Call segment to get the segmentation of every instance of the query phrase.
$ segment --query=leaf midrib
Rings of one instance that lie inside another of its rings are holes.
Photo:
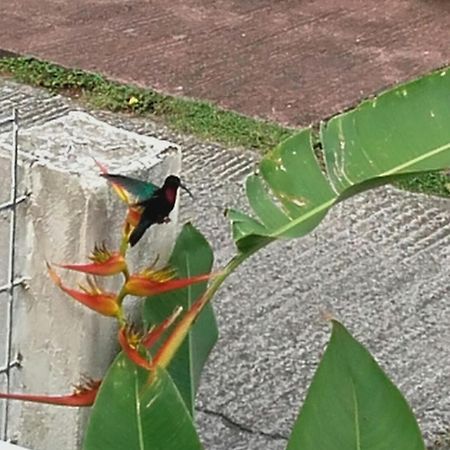
[[[428,152],[398,166],[394,167],[394,168],[379,175],[381,177],[392,175],[399,171],[403,169],[411,166],[428,158],[429,157],[434,156],[450,148],[450,143],[448,143],[435,149]]]
[[[361,450],[361,433],[359,420],[359,416],[358,401],[355,386],[352,379],[351,385],[352,387],[352,393],[354,412],[354,420],[355,432],[356,446],[356,450]]]
[[[136,369],[134,369],[134,382],[135,394],[136,416],[136,421],[138,430],[139,448],[141,450],[145,450],[144,443],[143,429],[142,425],[141,414],[140,402],[138,380],[138,374]]]
[[[323,211],[329,209],[339,196],[338,194],[335,197],[311,210],[288,223],[269,234],[269,237],[277,237],[312,217],[313,217]],[[398,173],[399,171],[409,167],[428,158],[436,155],[450,148],[450,143],[439,147],[415,158],[405,163],[399,165],[375,177],[370,178],[370,179],[389,176]],[[351,184],[347,189],[355,185],[356,184]],[[341,194],[346,191],[345,190],[341,192]],[[368,179],[363,181],[368,181]]]

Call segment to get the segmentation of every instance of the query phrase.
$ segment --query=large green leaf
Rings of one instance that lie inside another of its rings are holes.
[[[401,85],[374,98],[363,102],[353,110],[339,115],[321,124],[319,137],[308,127],[284,142],[263,158],[259,173],[247,179],[247,195],[258,221],[242,213],[231,210],[229,214],[233,224],[233,234],[239,249],[244,252],[251,251],[279,237],[289,238],[303,236],[318,225],[332,205],[344,198],[404,174],[443,169],[450,166],[450,72],[446,68],[407,84]]]
[[[191,417],[178,391],[167,372],[161,369],[157,373],[154,381],[149,384],[149,373],[137,366],[121,354],[117,358],[109,370],[102,384],[91,414],[84,442],[83,450],[180,450],[180,441],[184,450],[201,450],[202,448]]]
[[[202,369],[212,348],[218,339],[218,330],[212,306],[208,304],[191,329],[186,340],[178,351],[168,370],[186,403],[188,410],[193,414],[195,392],[199,383]],[[199,231],[190,224],[185,224],[178,238],[169,262],[171,266],[175,268],[179,277],[187,277],[210,272],[213,264],[213,253],[208,242]],[[178,305],[182,305],[185,311],[189,308],[196,299],[202,295],[206,287],[206,283],[191,285],[190,287],[147,299],[144,306],[144,320],[147,325],[158,323],[167,317]]]
[[[308,392],[305,402],[293,429],[287,450],[425,450],[424,444],[414,416],[402,394],[387,377],[367,350],[351,336],[339,322],[333,322],[333,329],[331,339],[321,361]]]

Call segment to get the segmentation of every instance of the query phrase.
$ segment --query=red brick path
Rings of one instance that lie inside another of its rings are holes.
[[[115,79],[147,86],[169,93],[208,99],[228,108],[294,125],[303,125],[329,115],[352,104],[360,98],[390,85],[450,62],[450,0],[277,0],[173,0],[169,1],[109,0],[0,0],[0,49],[30,54],[68,66],[101,72]]]

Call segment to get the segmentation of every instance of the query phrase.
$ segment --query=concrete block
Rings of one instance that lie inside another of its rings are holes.
[[[61,118],[50,121],[43,125],[21,130],[19,136],[20,164],[25,186],[31,193],[30,198],[20,211],[17,240],[18,256],[17,267],[19,274],[30,278],[28,289],[15,289],[12,336],[13,353],[21,353],[23,368],[11,371],[11,391],[54,394],[70,392],[72,383],[78,383],[82,375],[101,378],[117,350],[115,321],[98,315],[77,304],[53,286],[46,273],[45,261],[62,262],[84,262],[95,244],[104,242],[112,249],[117,248],[126,209],[99,174],[93,158],[106,164],[111,172],[129,174],[161,184],[167,174],[179,172],[181,161],[179,148],[169,142],[143,136],[108,125],[82,112],[72,112]],[[8,416],[8,438],[34,450],[75,450],[80,446],[86,421],[86,410],[72,409],[10,401]],[[129,252],[133,265],[145,266],[151,264],[158,254],[161,264],[167,259],[175,239],[177,211],[175,207],[170,224],[152,227],[139,244]],[[8,169],[10,135],[3,133],[0,137],[0,182],[3,191],[9,188],[3,184],[4,171]],[[62,274],[66,283],[74,286],[84,278],[79,275],[67,272]],[[106,288],[114,288],[105,281],[99,280]],[[0,273],[6,271],[2,261]]]

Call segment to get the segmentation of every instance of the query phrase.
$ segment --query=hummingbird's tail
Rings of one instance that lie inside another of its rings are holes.
[[[137,242],[141,239],[149,225],[150,224],[148,224],[141,220],[136,227],[131,233],[129,238],[129,242],[131,246],[132,247],[137,244]]]

